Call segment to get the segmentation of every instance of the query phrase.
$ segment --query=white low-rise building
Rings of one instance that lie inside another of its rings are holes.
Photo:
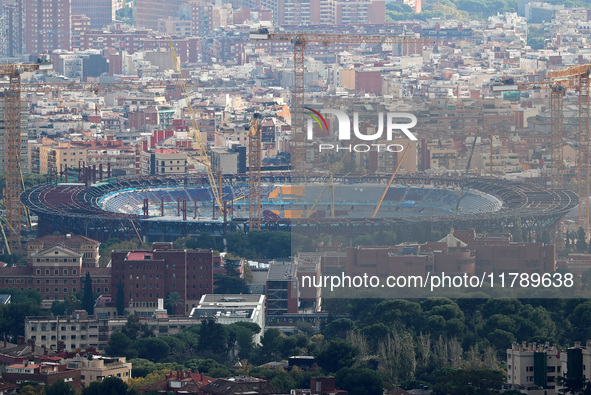
[[[221,324],[232,324],[238,322],[249,322],[256,323],[261,328],[261,332],[254,337],[254,341],[258,344],[263,333],[265,325],[265,295],[237,294],[207,294],[202,296],[197,307],[193,308],[191,312],[191,318],[204,318],[215,317],[216,321]]]

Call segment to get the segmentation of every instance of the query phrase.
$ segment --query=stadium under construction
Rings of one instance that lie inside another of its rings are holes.
[[[533,184],[481,178],[436,178],[419,175],[396,177],[393,185],[384,193],[389,176],[372,175],[335,177],[330,182],[330,192],[325,193],[328,180],[326,175],[308,176],[306,180],[296,178],[287,173],[262,173],[261,195],[262,229],[289,230],[296,225],[305,231],[354,236],[388,230],[411,236],[413,231],[428,227],[435,230],[449,231],[454,211],[463,185],[463,192],[454,225],[456,229],[507,229],[518,221],[523,232],[534,232],[557,225],[562,217],[578,205],[578,196],[569,190],[549,189]],[[248,175],[228,175],[225,180],[221,195],[225,207],[217,207],[206,176],[153,178],[135,178],[102,181],[86,185],[82,183],[60,183],[40,184],[25,191],[21,197],[23,203],[38,216],[38,236],[56,232],[81,234],[97,239],[140,237],[146,241],[169,241],[184,236],[205,233],[220,236],[230,231],[248,231]],[[379,215],[372,219],[371,214],[383,193],[383,202]]]

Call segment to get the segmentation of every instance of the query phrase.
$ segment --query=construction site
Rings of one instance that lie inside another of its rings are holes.
[[[548,72],[546,79],[538,82],[520,82],[507,77],[489,87],[492,94],[548,90],[550,94],[551,122],[549,180],[535,184],[496,179],[493,173],[493,127],[484,114],[474,116],[476,128],[459,132],[475,135],[465,168],[450,176],[435,177],[424,173],[410,176],[407,170],[398,175],[405,153],[395,159],[389,174],[339,174],[309,167],[307,150],[316,143],[305,140],[304,106],[306,101],[304,58],[309,44],[430,46],[437,41],[410,36],[317,34],[313,33],[271,33],[265,28],[250,34],[250,41],[282,42],[292,44],[294,81],[291,102],[291,171],[267,171],[262,164],[262,147],[261,114],[254,112],[247,127],[247,172],[228,174],[213,166],[208,145],[199,129],[200,118],[193,108],[188,90],[195,84],[194,80],[186,79],[172,42],[169,49],[174,61],[177,79],[144,82],[37,84],[21,84],[20,75],[25,72],[42,72],[50,67],[41,58],[36,64],[0,65],[0,74],[10,78],[4,92],[5,114],[5,156],[14,160],[6,160],[6,219],[2,223],[6,250],[21,248],[21,228],[31,225],[29,212],[38,216],[38,234],[75,232],[101,240],[114,237],[159,241],[206,232],[218,236],[237,230],[246,231],[263,228],[288,230],[295,224],[320,231],[350,234],[428,226],[439,228],[459,227],[505,229],[518,221],[524,233],[531,237],[547,228],[556,236],[562,216],[578,206],[578,225],[589,235],[589,199],[578,199],[576,194],[565,189],[565,179],[576,179],[579,196],[589,196],[589,116],[589,64]],[[21,160],[21,92],[50,92],[56,94],[73,91],[90,91],[99,96],[102,92],[160,89],[173,86],[181,90],[185,100],[184,114],[188,121],[188,134],[197,153],[193,158],[201,167],[201,175],[157,174],[152,164],[152,177],[112,177],[110,163],[88,166],[82,161],[70,166],[56,163],[49,171],[48,182],[23,191]],[[567,91],[578,95],[579,121],[576,174],[566,174],[563,157],[564,128],[563,103]],[[470,166],[477,136],[490,137],[489,173],[475,178]],[[373,127],[367,120],[363,125],[366,131]],[[331,136],[323,136],[321,141],[332,142]]]

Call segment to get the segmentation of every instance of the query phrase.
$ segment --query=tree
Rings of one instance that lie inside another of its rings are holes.
[[[228,334],[226,328],[221,324],[217,323],[212,320],[203,320],[200,327],[198,344],[198,348],[201,353],[217,360],[225,360],[227,355]]]
[[[328,339],[338,338],[345,339],[347,332],[351,331],[355,329],[355,323],[351,319],[345,318],[341,318],[333,321],[328,324],[325,328],[323,332],[324,336]]]
[[[452,370],[447,374],[438,378],[433,393],[437,395],[454,394],[481,394],[485,395],[499,393],[496,389],[500,389],[504,381],[503,373],[499,371],[483,370]]]
[[[165,305],[169,315],[177,315],[177,309],[179,305],[183,305],[184,304],[180,294],[177,292],[172,292],[167,295],[167,296],[165,300]]]
[[[219,294],[249,294],[249,289],[245,280],[241,278],[224,274],[214,274],[214,293]]]
[[[577,305],[568,317],[568,319],[572,325],[572,339],[586,339],[591,338],[591,301],[588,300]]]
[[[108,341],[107,354],[112,356],[121,355],[125,355],[129,346],[131,345],[132,341],[125,333],[117,331],[110,336]]]
[[[63,380],[59,380],[54,383],[54,384],[46,386],[45,390],[45,394],[48,395],[75,395],[75,390],[70,385],[65,383]]]
[[[82,308],[87,311],[89,315],[94,315],[94,300],[92,286],[92,280],[89,272],[87,272],[85,280],[83,297],[82,302]]]
[[[128,387],[126,383],[120,378],[111,376],[106,378],[101,381],[95,381],[90,384],[89,387],[85,388],[82,393],[84,395],[126,395],[128,392]]]
[[[122,283],[120,282],[117,287],[116,302],[116,304],[117,314],[121,316],[124,315],[125,311],[124,296],[124,288]]]
[[[338,339],[330,342],[326,349],[321,352],[317,357],[318,364],[325,370],[328,372],[336,372],[341,369],[346,367],[350,367],[353,365],[355,357],[358,353],[358,350],[351,344],[343,340]]]
[[[583,252],[587,250],[586,234],[585,230],[581,227],[580,227],[577,233],[576,250],[580,252]]]
[[[128,336],[132,340],[136,340],[142,338],[148,337],[153,335],[152,329],[151,331],[148,327],[145,323],[141,323],[139,317],[133,314],[128,316],[126,325],[122,328],[122,332]]]
[[[371,369],[363,368],[342,368],[336,374],[335,379],[335,383],[338,388],[348,391],[349,394],[362,395],[383,394],[383,387],[382,380],[379,374]]]
[[[161,360],[165,357],[170,354],[170,347],[166,342],[159,338],[143,338],[136,341],[132,344],[130,348],[137,351],[138,358],[142,358],[147,359],[153,362],[157,362]]]
[[[280,331],[274,327],[270,329],[266,330],[261,338],[261,347],[259,350],[259,355],[262,363],[272,361],[279,357],[280,352],[280,348],[282,340],[282,335]]]
[[[20,395],[41,395],[45,394],[44,388],[39,384],[35,382],[24,382],[19,385],[19,390],[18,388],[17,393]]]

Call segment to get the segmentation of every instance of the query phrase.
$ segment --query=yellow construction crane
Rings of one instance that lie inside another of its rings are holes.
[[[326,190],[330,187],[331,196],[330,194],[331,204],[331,218],[335,218],[334,203],[334,185],[332,173],[331,172],[329,179],[324,186],[316,200],[311,208],[308,212],[306,218],[310,218],[314,213],[316,208],[323,196]]]
[[[97,94],[102,91],[160,89],[175,86],[173,81],[167,80],[156,80],[144,82],[140,81],[123,81],[112,83],[91,83],[79,82],[57,83],[21,83],[20,75],[24,72],[52,71],[52,65],[48,63],[35,63],[33,64],[16,64],[0,65],[0,76],[8,76],[9,84],[4,88],[5,114],[5,137],[4,142],[5,146],[6,204],[6,221],[8,229],[7,243],[13,251],[21,246],[20,240],[22,207],[20,203],[20,194],[24,187],[20,165],[20,141],[21,123],[20,119],[21,105],[21,92],[33,92],[37,93],[81,91],[90,92]],[[186,82],[184,86],[202,86]]]
[[[294,45],[294,90],[291,113],[292,117],[292,167],[294,171],[301,174],[305,173],[305,141],[303,127],[304,123],[303,116],[305,85],[304,79],[305,75],[304,52],[308,43],[320,43],[325,45],[337,43],[342,44],[399,44],[406,45],[433,44],[435,41],[418,37],[403,36],[340,34],[310,33],[280,33],[270,32],[265,27],[250,34],[250,40],[259,40],[289,42]]]
[[[511,79],[506,79],[504,83],[492,86],[492,92],[499,92],[545,90],[550,90],[551,124],[551,162],[550,166],[551,188],[564,188],[564,182],[563,178],[564,174],[563,146],[564,140],[563,102],[567,88],[575,88],[574,81],[563,79],[559,80],[530,83],[516,83]]]
[[[262,219],[261,212],[261,156],[262,152],[261,131],[261,114],[255,113],[250,123],[248,138],[249,188],[249,230],[257,230],[261,228],[261,223]]]
[[[397,165],[387,184],[385,189],[377,205],[372,214],[371,218],[375,218],[391,185],[402,164],[405,157],[409,150],[410,146],[410,144],[409,144],[404,151],[401,158],[398,161]]]
[[[181,88],[192,124],[193,133],[199,150],[202,162],[205,166],[211,191],[214,197],[214,201],[218,206],[221,218],[224,214],[223,204],[220,197],[220,193],[217,189],[216,185],[216,180],[212,169],[212,165],[207,152],[207,148],[202,138],[194,111],[191,104],[191,100],[189,96],[183,79],[182,78],[182,71],[180,61],[177,56],[172,40],[169,45],[174,64],[179,77],[179,84]]]
[[[11,251],[21,247],[20,237],[21,225],[21,204],[20,200],[21,188],[21,98],[21,73],[26,72],[35,72],[53,69],[50,63],[35,63],[33,64],[16,64],[0,65],[0,76],[8,77],[9,83],[4,93],[4,123],[5,185],[6,218],[9,230],[8,241]]]
[[[586,241],[589,241],[590,235],[590,204],[589,200],[590,192],[590,140],[591,136],[590,123],[591,119],[590,87],[591,64],[584,64],[570,67],[562,70],[548,72],[547,78],[553,80],[567,79],[574,80],[575,88],[579,93],[579,99],[578,103],[579,111],[579,125],[577,159],[579,207],[578,205],[578,225],[585,230],[586,236]]]

